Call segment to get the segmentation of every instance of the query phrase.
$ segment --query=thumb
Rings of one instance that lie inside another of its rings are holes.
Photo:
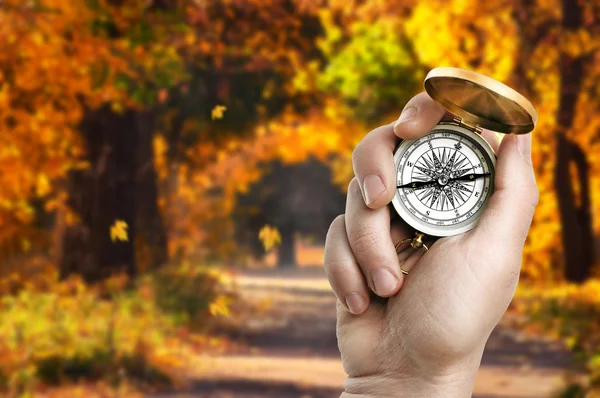
[[[525,135],[509,135],[505,137],[500,145],[495,173],[495,190],[488,202],[477,227],[473,230],[472,237],[480,247],[494,247],[496,243],[502,245],[502,250],[511,249],[520,255],[531,224],[535,208],[538,202],[539,195],[532,164],[531,157],[532,138],[530,133]]]

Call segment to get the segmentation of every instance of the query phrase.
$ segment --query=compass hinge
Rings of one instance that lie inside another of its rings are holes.
[[[467,129],[475,132],[479,134],[483,134],[483,130],[479,125],[473,126],[466,123],[459,117],[454,115],[453,120],[453,121],[458,124],[458,125]]]

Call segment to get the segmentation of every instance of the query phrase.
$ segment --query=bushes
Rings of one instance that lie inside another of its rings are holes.
[[[215,314],[214,306],[228,301],[229,294],[222,288],[230,285],[231,281],[221,270],[194,266],[188,263],[177,266],[166,267],[155,274],[151,278],[158,306],[164,311],[172,315],[175,321],[181,324],[186,324],[203,329],[206,325],[202,323],[212,314]]]
[[[577,362],[583,369],[585,377],[570,381],[566,389],[559,396],[563,398],[585,398],[600,397],[600,281],[593,280],[581,285],[572,285],[564,284],[546,288],[520,286],[512,305],[513,309],[524,316],[521,320],[521,326],[526,328],[533,332],[541,333],[563,341],[568,348],[572,351]]]
[[[47,290],[23,289],[16,294],[2,297],[0,303],[0,387],[13,396],[34,390],[41,385],[54,385],[85,380],[92,381],[105,380],[111,385],[117,385],[126,379],[137,384],[175,384],[184,382],[183,378],[198,346],[198,337],[187,332],[183,326],[187,321],[199,324],[208,320],[210,304],[222,297],[223,279],[218,272],[204,268],[182,266],[170,268],[141,279],[133,289],[125,289],[126,281],[118,277],[111,279],[102,287],[89,287],[76,277],[64,282],[54,281]]]

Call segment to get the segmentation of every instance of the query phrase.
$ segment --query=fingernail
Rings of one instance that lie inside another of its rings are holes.
[[[352,293],[347,295],[345,299],[346,300],[346,304],[348,308],[351,313],[357,315],[363,312],[366,305],[366,301],[362,296],[357,293]]]
[[[374,287],[375,289],[375,293],[381,296],[385,296],[389,294],[396,288],[398,284],[398,280],[392,273],[385,269],[382,268],[375,271],[372,276]]]
[[[365,198],[366,205],[370,205],[380,197],[386,189],[381,178],[376,174],[368,174],[363,180],[363,191]]]
[[[529,162],[531,161],[532,139],[531,134],[517,135],[517,148],[520,154],[525,160]]]
[[[399,118],[395,123],[394,126],[394,130],[396,133],[396,129],[398,125],[402,123],[410,120],[414,118],[417,114],[417,108],[412,106],[405,109],[404,109]]]

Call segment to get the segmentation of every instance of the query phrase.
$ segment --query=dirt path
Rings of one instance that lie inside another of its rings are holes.
[[[217,357],[199,357],[193,377],[196,381],[190,392],[184,393],[156,395],[152,398],[186,398],[190,397],[221,398],[334,398],[339,396],[345,375],[342,369],[335,337],[335,300],[321,269],[300,269],[281,271],[257,271],[241,275],[239,281],[243,297],[249,303],[270,303],[264,311],[249,315],[227,329],[228,336],[249,346],[249,352]],[[556,345],[539,341],[520,341],[516,332],[499,325],[488,343],[480,371],[476,380],[474,398],[547,398],[560,383],[562,373],[568,365],[568,356]]]

